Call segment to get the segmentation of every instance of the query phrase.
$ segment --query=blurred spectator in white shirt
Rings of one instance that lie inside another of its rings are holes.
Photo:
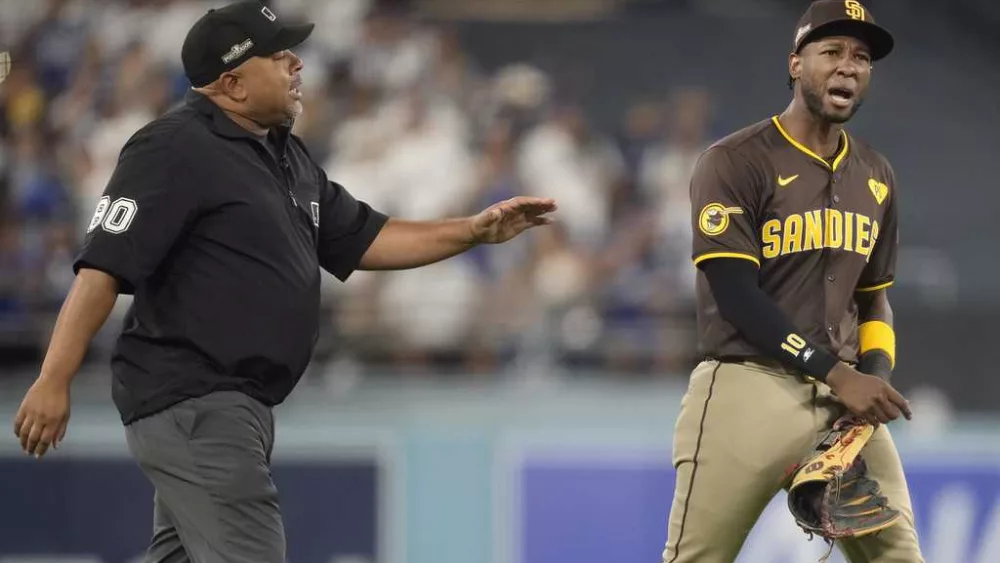
[[[79,149],[85,157],[86,166],[82,171],[78,191],[80,210],[78,214],[78,227],[83,233],[90,220],[94,209],[112,174],[123,146],[132,135],[166,109],[168,88],[162,69],[150,64],[147,51],[142,43],[137,43],[127,50],[116,66],[117,71],[110,91],[103,94],[98,112],[98,120],[89,135],[80,139]]]
[[[592,129],[579,107],[566,106],[556,110],[551,118],[528,133],[520,148],[518,158],[518,170],[527,192],[537,196],[555,198],[559,203],[560,222],[566,227],[569,245],[581,244],[591,249],[599,247],[609,237],[611,226],[611,207],[616,186],[624,179],[624,165],[620,154],[612,141]]]
[[[685,89],[677,92],[671,99],[668,107],[669,119],[663,141],[650,148],[642,160],[640,174],[640,188],[645,199],[656,213],[659,233],[656,239],[656,249],[663,268],[676,274],[673,278],[679,290],[685,295],[693,296],[695,272],[691,259],[691,214],[689,188],[691,175],[698,158],[707,146],[711,113],[710,100],[707,93],[698,89]]]
[[[352,60],[356,80],[360,85],[378,88],[391,94],[404,91],[416,85],[427,76],[437,49],[435,36],[397,8],[377,7],[371,9],[365,18],[360,41],[353,53]]]
[[[309,38],[309,46],[319,51],[324,58],[334,60],[349,59],[361,42],[364,32],[365,19],[371,8],[373,0],[274,0],[273,5],[277,13],[281,14],[284,19],[297,18],[314,22],[318,32]]]

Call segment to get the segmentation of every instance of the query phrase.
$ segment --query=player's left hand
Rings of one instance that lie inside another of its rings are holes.
[[[472,219],[472,231],[473,241],[477,244],[494,244],[506,242],[532,227],[550,224],[553,219],[545,215],[556,210],[557,206],[553,199],[521,196],[509,199],[495,204],[482,211]]]

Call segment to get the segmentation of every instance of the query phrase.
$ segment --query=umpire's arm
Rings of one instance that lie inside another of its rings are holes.
[[[554,200],[531,197],[516,197],[495,204],[473,216],[461,218],[432,221],[409,221],[397,219],[390,219],[361,260],[361,268],[369,270],[394,270],[414,268],[434,263],[462,253],[477,245],[503,243],[533,227],[551,223],[551,218],[544,216],[556,208]]]
[[[22,401],[14,420],[14,431],[24,451],[37,457],[43,456],[50,446],[57,447],[65,435],[69,419],[69,389],[94,336],[108,317],[117,299],[118,284],[114,277],[98,270],[85,268],[80,270],[59,313],[42,366],[40,374]]]
[[[353,197],[342,185],[326,180],[324,173],[324,188],[320,210],[319,259],[322,267],[344,281],[355,270],[404,270],[431,264],[462,253],[480,244],[503,243],[532,227],[549,223],[551,219],[544,215],[556,209],[554,200],[519,196],[493,205],[474,216],[432,221],[414,221],[388,217]]]
[[[394,270],[415,268],[437,262],[459,254],[475,246],[469,220],[464,218],[435,221],[409,221],[396,218],[390,219],[361,259],[360,270]]]
[[[119,289],[117,280],[112,276],[100,270],[82,267],[76,277],[58,315],[46,354],[42,364],[40,376],[57,380],[68,385],[80,367],[93,338],[106,321],[117,300]]]

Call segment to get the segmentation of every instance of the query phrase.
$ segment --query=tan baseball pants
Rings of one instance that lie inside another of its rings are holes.
[[[731,563],[736,559],[751,529],[774,496],[788,485],[788,470],[803,458],[844,411],[826,384],[809,380],[776,364],[704,362],[693,371],[676,425],[673,446],[673,463],[676,469],[676,485],[669,519],[667,543],[662,556],[662,563]],[[898,523],[879,533],[837,543],[850,563],[923,563],[916,533],[908,488],[897,452],[887,427],[880,426],[863,451],[871,477],[878,481],[891,506],[904,515]]]

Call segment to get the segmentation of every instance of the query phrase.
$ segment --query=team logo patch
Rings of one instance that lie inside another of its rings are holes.
[[[226,64],[244,55],[254,44],[254,43],[250,38],[240,43],[232,45],[229,51],[224,54],[220,59]]]
[[[320,207],[318,202],[314,201],[310,203],[311,214],[314,225],[318,228],[320,224]]]
[[[702,233],[709,236],[716,236],[721,234],[726,231],[730,223],[730,214],[742,214],[743,210],[738,207],[726,207],[720,203],[710,203],[703,208],[699,215],[699,227]]]
[[[862,4],[856,0],[845,0],[845,11],[847,16],[854,20],[865,20],[865,10]]]
[[[869,179],[868,185],[878,204],[881,205],[888,195],[889,189],[887,185],[874,179]]]

